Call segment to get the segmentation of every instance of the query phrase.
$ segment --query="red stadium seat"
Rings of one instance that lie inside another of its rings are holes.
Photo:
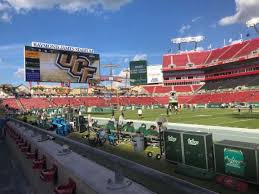
[[[15,98],[9,98],[7,99],[3,99],[3,105],[7,105],[11,108],[16,109],[20,109],[19,104],[18,106],[17,102]]]

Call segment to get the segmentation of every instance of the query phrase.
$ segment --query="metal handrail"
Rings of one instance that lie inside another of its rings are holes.
[[[137,163],[123,158],[118,156],[101,150],[79,142],[50,132],[16,119],[10,118],[10,120],[20,124],[27,128],[40,133],[54,137],[56,140],[60,140],[69,144],[80,148],[88,154],[92,154],[105,161],[108,163],[113,164],[111,170],[116,171],[120,169],[126,168],[135,174],[138,174],[145,177],[149,178],[150,180],[160,184],[170,193],[174,193],[189,194],[196,193],[205,194],[209,193],[213,194],[214,192],[191,183],[177,178],[164,173]],[[161,193],[161,191],[155,191],[152,189],[154,192]]]

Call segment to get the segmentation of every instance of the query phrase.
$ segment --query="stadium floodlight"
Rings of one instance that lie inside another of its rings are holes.
[[[178,44],[178,49],[180,52],[181,48],[181,44],[184,43],[189,43],[194,42],[195,44],[195,51],[197,48],[197,43],[202,41],[206,38],[203,36],[194,36],[196,37],[191,37],[175,38],[171,39],[171,42],[174,44]]]
[[[258,23],[259,25],[259,17],[255,18],[253,18],[249,20],[246,22],[246,25],[249,29],[249,27],[253,27],[259,35],[259,30],[256,26]]]
[[[177,38],[171,39],[172,43],[175,44],[187,43],[194,42],[200,42],[204,40],[206,38],[203,36],[197,36],[193,37],[189,37]]]

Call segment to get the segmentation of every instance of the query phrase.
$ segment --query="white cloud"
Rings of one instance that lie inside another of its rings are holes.
[[[10,5],[7,3],[0,2],[0,21],[6,22],[10,22],[12,17],[11,16],[9,13],[11,9]]]
[[[123,62],[126,64],[130,63],[129,62],[129,58],[125,58]]]
[[[145,54],[138,54],[134,56],[133,61],[146,60],[147,60],[147,55]]]
[[[202,18],[203,17],[199,16],[192,19],[193,24],[195,22],[196,22]]]
[[[196,51],[203,51],[205,49],[202,47],[198,47],[197,46]]]
[[[9,4],[5,3],[1,3],[0,1],[0,11],[5,11],[10,9],[11,7],[10,8]]]
[[[24,68],[18,68],[16,72],[14,72],[15,77],[20,78],[18,79],[23,79],[24,77]]]
[[[0,20],[4,22],[8,22],[7,23],[11,21],[12,17],[9,13],[5,12],[0,16]]]
[[[191,27],[191,25],[187,24],[189,25],[182,25],[180,29],[179,28],[179,33],[183,34],[184,33],[190,29]]]
[[[99,15],[104,11],[114,11],[118,10],[123,6],[129,3],[134,0],[0,0],[0,21],[9,22],[11,21],[13,15],[16,14],[27,13],[28,11],[35,10],[58,9],[71,13],[79,12],[80,11],[84,11],[98,15]]]
[[[235,0],[236,6],[236,12],[234,15],[225,17],[220,20],[219,23],[221,25],[229,25],[242,22],[245,22],[250,19],[254,17],[259,17],[259,1],[257,0]]]
[[[90,12],[94,12],[94,11],[99,9],[108,10],[117,10],[121,8],[124,5],[132,1],[133,0],[72,0],[74,1],[68,0],[3,0],[7,3],[18,12],[23,11],[27,11],[35,9],[47,9],[56,8],[64,10],[70,12],[75,12],[83,10],[86,10]]]

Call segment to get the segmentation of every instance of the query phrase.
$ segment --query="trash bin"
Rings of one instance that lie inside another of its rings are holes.
[[[143,152],[144,150],[144,135],[140,134],[135,134],[137,135],[133,136],[132,140],[133,144],[133,151],[136,152]]]

